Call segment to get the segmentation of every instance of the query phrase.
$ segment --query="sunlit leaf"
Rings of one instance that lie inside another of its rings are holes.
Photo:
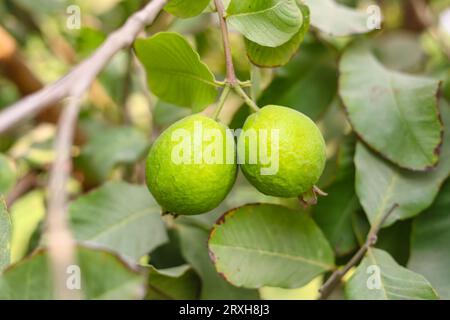
[[[198,54],[182,36],[176,33],[163,32],[146,39],[138,39],[135,43],[136,54],[146,70],[148,82],[151,91],[156,95],[167,102],[186,107],[192,107],[195,112],[201,111],[215,100],[217,92],[214,76],[206,65],[200,59]]]
[[[44,192],[41,190],[37,190],[29,193],[17,200],[9,209],[11,216],[13,228],[12,230],[11,249],[11,262],[14,263],[18,261],[26,255],[33,234],[44,219],[46,211],[44,201]]]
[[[231,26],[239,31],[249,40],[262,46],[271,47],[277,47],[289,41],[299,30],[303,23],[302,14],[295,1],[296,0],[232,0],[227,9],[227,20]]]
[[[295,53],[296,53],[306,34],[309,29],[310,19],[310,15],[308,7],[304,5],[299,5],[302,13],[302,24],[299,30],[289,41],[278,47],[272,47],[262,46],[250,40],[245,39],[247,54],[252,63],[261,67],[274,67],[281,66],[289,62]]]

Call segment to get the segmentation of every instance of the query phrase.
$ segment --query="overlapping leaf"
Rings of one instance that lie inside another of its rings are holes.
[[[200,280],[193,270],[188,265],[182,265],[182,266],[159,270],[152,267],[150,268],[149,277],[149,288],[145,299],[154,300],[193,300],[198,298],[200,291]]]
[[[442,126],[439,119],[436,95],[439,87],[439,82],[431,79],[403,74],[389,70],[380,64],[364,45],[355,45],[346,50],[341,60],[340,67],[340,85],[339,92],[347,109],[348,115],[354,129],[364,141],[388,159],[402,167],[415,170],[423,170],[435,166],[439,159],[439,147],[442,141]]]
[[[399,300],[438,299],[437,294],[430,284],[424,277],[398,265],[392,257],[387,253],[378,249],[369,249],[366,256],[358,267],[355,272],[346,285],[346,295],[349,299],[356,300]]]
[[[217,92],[214,76],[209,69],[200,59],[198,54],[182,36],[176,33],[166,32],[161,32],[147,39],[138,39],[135,43],[135,48],[137,56],[146,69],[148,82],[151,91],[156,95],[167,102],[186,107],[192,107],[195,112],[201,111],[209,104],[215,100]]]
[[[207,249],[208,231],[200,226],[184,224],[177,224],[177,231],[179,235],[182,252],[186,260],[194,269],[202,279],[202,285],[200,299],[211,300],[255,300],[259,298],[258,291],[240,288],[235,287],[223,279],[216,271],[213,264],[209,258]]]
[[[106,247],[132,259],[136,260],[148,253],[153,249],[167,241],[167,236],[164,224],[160,216],[161,210],[144,186],[137,186],[124,183],[108,183],[100,188],[75,200],[70,206],[70,212],[71,224],[74,235],[77,240]]]
[[[227,11],[227,20],[229,24],[243,34],[249,40],[262,46],[271,47],[278,47],[289,41],[299,30],[303,23],[302,14],[295,1],[296,0],[232,0],[229,5]]]
[[[399,168],[391,163],[381,158],[361,143],[357,147],[355,158],[356,170],[356,192],[371,224],[379,222],[382,217],[396,202],[399,206],[388,219],[386,225],[390,225],[397,220],[401,220],[415,216],[430,206],[438,193],[441,185],[450,173],[450,162],[445,160],[450,158],[450,112],[450,108],[446,103],[442,103],[441,110],[441,115],[446,129],[441,154],[441,160],[437,167],[427,172],[415,172]]]
[[[81,279],[81,289],[86,299],[114,300],[119,299],[124,300],[141,299],[145,292],[145,283],[146,279],[144,275],[130,268],[119,258],[109,252],[96,249],[91,249],[83,247],[79,247],[77,251],[78,263]],[[48,300],[54,298],[53,291],[53,277],[50,271],[48,254],[45,250],[40,250],[32,256],[9,268],[5,272],[0,278],[0,300]]]
[[[263,286],[272,286],[286,288],[295,288],[306,284],[321,273],[332,269],[334,261],[332,250],[321,231],[307,215],[294,211],[282,206],[263,204],[261,205],[249,205],[235,209],[225,214],[216,224],[211,232],[209,243],[210,254],[218,272],[222,274],[227,280],[235,285],[250,288],[259,288]]]
[[[283,65],[289,62],[293,55],[296,53],[306,34],[309,29],[310,19],[310,15],[308,7],[304,5],[299,5],[302,15],[302,24],[299,30],[289,41],[278,47],[272,47],[262,46],[250,40],[245,39],[247,54],[251,62],[256,65],[262,67],[275,67]]]

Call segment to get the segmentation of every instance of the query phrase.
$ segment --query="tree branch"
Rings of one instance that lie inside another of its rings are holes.
[[[335,271],[328,279],[319,290],[320,294],[320,300],[324,300],[327,299],[336,287],[341,281],[341,280],[350,269],[355,266],[361,261],[368,249],[375,245],[377,241],[377,237],[378,233],[388,218],[395,210],[398,206],[398,204],[394,204],[387,212],[383,217],[380,222],[373,227],[369,232],[367,236],[365,244],[360,248],[357,252],[344,267]]]
[[[81,96],[90,86],[96,77],[106,65],[113,56],[120,50],[130,46],[143,28],[154,20],[168,0],[154,0],[145,7],[130,17],[122,27],[110,35],[107,39],[96,52],[77,66],[68,74],[54,83],[10,106],[0,114],[0,133],[4,132],[26,117],[30,117],[45,108],[64,98],[72,96]]]
[[[152,23],[165,4],[167,0],[154,0],[143,9],[130,17],[122,28],[111,34],[102,46],[89,58],[77,66],[74,70],[57,82],[12,106],[0,115],[0,132],[7,129],[30,113],[33,114],[49,104],[49,101],[58,101],[63,98],[69,97],[68,103],[61,115],[58,124],[58,130],[54,146],[56,153],[56,158],[51,167],[48,190],[48,211],[46,219],[46,237],[54,283],[55,299],[81,299],[81,291],[69,289],[66,284],[67,274],[67,268],[76,263],[76,255],[75,242],[72,236],[66,214],[68,205],[67,184],[70,177],[72,164],[71,159],[71,150],[75,133],[77,120],[83,95],[87,91],[98,74],[112,57],[116,53],[121,49],[130,46],[143,28],[148,24]]]
[[[71,290],[66,286],[67,268],[72,265],[75,265],[75,245],[66,216],[68,197],[66,190],[72,167],[71,158],[71,150],[78,116],[80,108],[81,97],[75,97],[71,99],[61,115],[58,125],[58,131],[54,147],[56,151],[56,158],[51,168],[48,190],[48,209],[46,221],[46,232],[50,261],[54,283],[54,290],[55,298],[63,300],[72,299],[81,299],[81,293],[76,290]]]

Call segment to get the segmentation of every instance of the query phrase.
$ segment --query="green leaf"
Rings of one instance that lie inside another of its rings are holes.
[[[16,170],[12,161],[6,156],[2,154],[0,154],[0,194],[5,194],[10,191],[11,187],[12,188],[16,182],[17,174],[16,175]]]
[[[247,54],[251,62],[256,65],[262,67],[276,67],[281,66],[289,62],[295,53],[296,53],[306,34],[309,29],[310,19],[310,15],[308,7],[304,5],[299,5],[302,15],[302,24],[299,30],[289,41],[278,47],[272,47],[262,46],[250,40],[245,39]]]
[[[362,11],[358,11],[337,3],[333,0],[304,0],[305,4],[308,5],[311,11],[311,24],[323,32],[331,36],[350,36],[350,35],[366,33],[372,31],[367,24],[371,14]]]
[[[151,91],[156,95],[167,102],[186,107],[192,107],[195,112],[199,112],[214,101],[217,95],[217,91],[214,76],[207,66],[200,59],[198,54],[182,36],[176,33],[166,32],[161,32],[147,39],[138,39],[135,43],[135,48],[137,56],[146,69],[148,82]]]
[[[255,300],[259,298],[259,293],[255,290],[244,289],[235,287],[227,282],[215,271],[214,266],[209,258],[207,248],[208,234],[208,230],[197,226],[192,226],[184,224],[177,224],[176,229],[179,233],[182,252],[185,258],[195,270],[202,280],[202,286],[200,298],[204,300]]]
[[[210,2],[210,0],[170,0],[168,4],[163,8],[168,12],[176,16],[183,18],[187,18],[196,16],[202,13],[206,8]]]
[[[302,53],[296,56],[289,64],[278,70],[276,76],[273,81],[258,101],[259,105],[275,104],[287,106],[299,111],[307,115],[313,119],[316,119],[325,112],[335,97],[337,89],[337,71],[334,54],[322,44],[318,43],[304,43],[302,47]]]
[[[366,256],[358,267],[355,272],[346,285],[346,295],[349,299],[356,300],[411,300],[426,299],[433,300],[439,298],[430,284],[424,277],[398,265],[392,257],[387,253],[378,249],[369,249]]]
[[[450,241],[450,182],[447,182],[442,189],[434,204],[425,212],[414,220],[413,224],[411,252],[410,260],[408,266],[413,270],[427,277],[436,289],[442,299],[450,299],[450,279],[449,275],[450,257],[449,247]]]
[[[79,198],[70,204],[70,212],[71,224],[74,235],[77,240],[106,247],[130,258],[137,260],[168,240],[164,224],[160,216],[161,209],[144,186],[136,186],[121,182],[119,183],[108,183],[96,190]]]
[[[364,141],[388,159],[402,167],[415,170],[423,170],[435,166],[439,159],[439,150],[442,140],[442,126],[439,120],[437,101],[437,92],[439,88],[439,82],[431,79],[409,75],[389,70],[379,63],[366,47],[361,45],[355,45],[346,50],[341,60],[340,67],[340,94],[348,113],[349,118],[354,129]]]
[[[144,134],[136,129],[131,127],[118,127],[114,128],[106,128],[93,135],[82,149],[80,155],[77,159],[77,165],[82,168],[89,182],[100,182],[106,179],[113,168],[120,164],[132,164],[138,161],[145,153],[148,150],[149,144],[148,140]]]
[[[15,263],[21,259],[27,254],[31,238],[33,234],[44,219],[46,210],[44,202],[44,192],[41,190],[35,190],[23,196],[15,202],[9,209],[11,216],[13,228],[12,230],[11,247],[11,263]]]
[[[150,300],[193,300],[197,299],[200,293],[200,280],[193,270],[187,265],[166,269],[158,270],[150,266],[149,279],[149,287],[146,298]]]
[[[9,265],[10,261],[10,250],[12,230],[11,222],[11,218],[7,210],[6,204],[4,198],[0,195],[0,275],[4,268]]]
[[[301,11],[294,0],[232,0],[227,9],[227,20],[231,26],[240,32],[249,40],[262,46],[271,47],[277,47],[289,41],[299,30],[303,22]]]
[[[296,288],[306,284],[320,274],[333,268],[333,252],[326,239],[314,222],[305,214],[297,212],[282,206],[263,204],[261,205],[249,205],[227,212],[216,224],[211,232],[209,242],[209,249],[211,258],[215,264],[217,271],[231,283],[235,285],[250,288],[259,288],[263,286],[272,286],[284,288]]]
[[[314,207],[313,216],[314,219],[325,235],[333,247],[337,255],[343,255],[351,253],[357,246],[356,238],[353,232],[352,221],[352,215],[359,211],[360,205],[354,189],[354,178],[352,177],[333,183],[330,187],[324,190],[328,193],[328,196],[319,199],[318,204]]]
[[[107,300],[129,300],[142,298],[145,292],[145,285],[146,277],[142,274],[134,270],[118,257],[111,253],[97,249],[91,249],[83,247],[78,247],[78,265],[80,269],[81,279],[81,289],[86,299]],[[10,267],[5,272],[0,278],[0,300],[46,300],[53,299],[53,278],[49,268],[49,259],[47,251],[40,250],[21,262]]]
[[[356,191],[362,205],[372,225],[376,224],[396,202],[399,206],[388,219],[385,226],[389,225],[398,220],[403,220],[415,216],[430,206],[438,193],[441,185],[450,173],[450,162],[443,159],[450,159],[450,130],[446,130],[450,127],[450,107],[443,103],[441,107],[441,116],[446,128],[441,154],[442,160],[438,166],[428,172],[414,172],[399,168],[387,161],[379,157],[371,151],[362,143],[358,144],[355,157],[356,173]]]

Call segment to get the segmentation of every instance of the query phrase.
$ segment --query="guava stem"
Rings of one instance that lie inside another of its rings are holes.
[[[230,85],[226,85],[219,99],[218,106],[215,111],[213,116],[214,120],[216,120],[217,121],[224,106],[227,98],[231,90],[231,89]]]
[[[245,102],[253,111],[258,112],[260,109],[257,105],[246,93],[242,88],[240,85],[235,85],[233,87],[235,91]]]
[[[235,73],[230,44],[229,37],[228,28],[225,17],[225,10],[223,4],[220,0],[214,0],[215,5],[219,18],[220,25],[221,29],[226,62],[227,78],[227,82],[233,85],[238,84],[238,81]]]

